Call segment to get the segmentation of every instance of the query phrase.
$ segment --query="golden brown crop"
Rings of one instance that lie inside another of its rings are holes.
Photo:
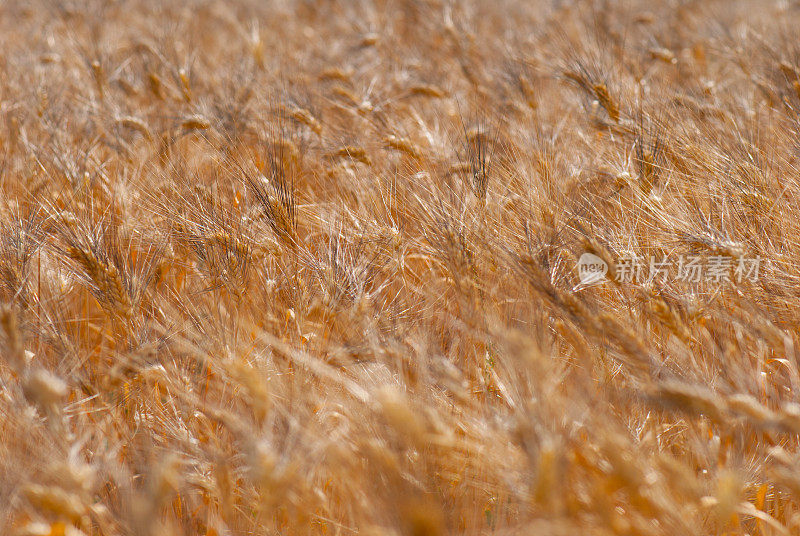
[[[797,1],[324,0],[320,1],[0,1],[0,535],[168,536],[541,534],[552,535],[800,534],[800,45]]]

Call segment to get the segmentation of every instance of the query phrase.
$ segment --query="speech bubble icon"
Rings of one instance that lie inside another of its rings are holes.
[[[601,258],[591,253],[586,252],[581,255],[577,264],[579,278],[583,286],[587,286],[601,283],[607,281],[608,264]]]

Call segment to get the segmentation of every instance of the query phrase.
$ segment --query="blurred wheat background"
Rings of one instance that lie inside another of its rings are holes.
[[[4,1],[0,11],[0,534],[28,536],[585,534],[589,535],[800,534],[800,376],[798,365],[800,214],[800,3],[793,1],[524,1],[520,0],[120,1]],[[743,256],[762,259],[757,279],[689,282],[672,277],[580,287],[576,263],[586,251],[614,265],[620,257]]]

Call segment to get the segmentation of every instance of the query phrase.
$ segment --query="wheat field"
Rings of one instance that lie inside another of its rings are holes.
[[[496,0],[52,1],[0,1],[0,534],[12,536],[333,535],[800,535],[800,130],[800,2],[790,1]]]

